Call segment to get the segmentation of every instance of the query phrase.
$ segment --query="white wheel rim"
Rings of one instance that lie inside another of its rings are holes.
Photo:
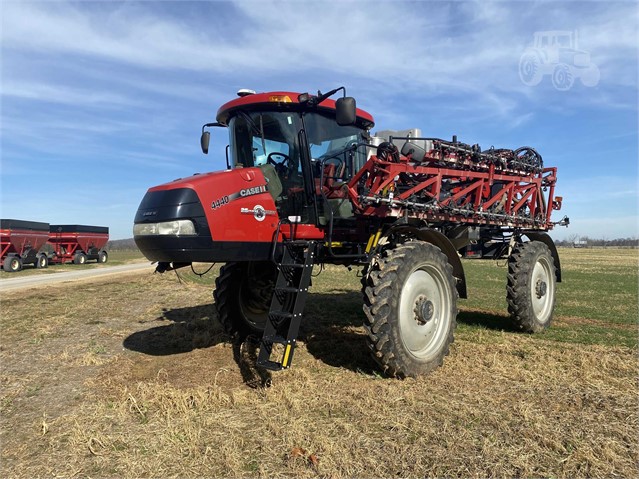
[[[545,324],[549,319],[552,313],[555,284],[550,263],[547,258],[541,256],[535,264],[531,277],[530,292],[533,311],[537,320]]]
[[[451,320],[451,296],[448,285],[444,277],[437,268],[427,265],[412,272],[407,279],[401,292],[399,304],[399,326],[402,343],[411,355],[420,360],[428,361],[433,359],[440,351],[447,338]]]

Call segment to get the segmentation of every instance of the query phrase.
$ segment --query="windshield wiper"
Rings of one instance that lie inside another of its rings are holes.
[[[265,139],[263,131],[262,115],[259,116],[260,120],[260,128],[256,125],[251,116],[244,111],[239,109],[238,115],[244,119],[248,124],[252,130],[253,136],[257,136],[261,138],[263,151],[266,153],[266,148]]]
[[[263,134],[255,123],[251,116],[244,111],[240,110],[237,112],[238,116],[242,117],[249,125],[251,129],[254,136],[263,136]]]

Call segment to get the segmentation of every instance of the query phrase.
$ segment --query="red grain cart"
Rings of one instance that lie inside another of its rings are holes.
[[[45,253],[40,253],[40,249],[47,241],[49,237],[49,224],[45,223],[10,219],[0,219],[0,249],[1,253],[0,260],[3,269],[8,272],[13,272],[20,271],[24,264],[32,264],[38,268],[46,268],[48,265],[48,260]]]
[[[104,248],[109,238],[109,231],[108,227],[84,225],[50,225],[48,237],[48,241],[53,246],[54,250],[53,256],[49,259],[51,263],[61,263],[72,262],[75,264],[83,264],[90,260],[95,260],[99,263],[106,263],[108,259],[108,255]]]

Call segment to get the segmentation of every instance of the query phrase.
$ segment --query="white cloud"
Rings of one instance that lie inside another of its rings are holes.
[[[455,93],[474,98],[476,103],[468,108],[483,109],[495,116],[507,117],[514,112],[523,98],[535,98],[545,94],[542,90],[523,86],[517,75],[519,57],[534,31],[557,25],[565,29],[580,29],[582,41],[600,62],[605,81],[611,85],[636,85],[636,61],[627,61],[631,53],[636,60],[636,10],[630,5],[616,4],[618,8],[579,15],[573,4],[525,4],[528,8],[504,3],[478,2],[445,3],[365,2],[313,2],[301,4],[297,2],[239,1],[231,4],[203,2],[201,10],[210,16],[205,27],[193,28],[183,21],[152,11],[153,2],[129,3],[123,5],[11,2],[3,4],[3,24],[2,39],[4,52],[27,50],[105,59],[138,68],[190,70],[255,83],[255,75],[282,78],[296,84],[320,71],[374,84],[381,95],[404,91],[423,97]],[[583,95],[583,102],[600,103],[607,93],[602,88]],[[228,12],[231,7],[235,9],[233,21],[223,21],[216,17],[215,12]],[[604,102],[628,106],[617,98],[605,98]]]
[[[120,9],[113,12],[104,12],[97,9],[82,8],[88,4],[80,4],[80,8],[76,8],[67,3],[57,2],[52,4],[20,2],[3,3],[3,14],[5,18],[2,35],[4,46],[21,49],[90,55],[150,67],[180,67],[192,69],[204,69],[205,65],[200,62],[198,55],[185,55],[186,52],[196,52],[201,49],[201,38],[179,25],[150,14],[141,15],[134,11],[132,16],[128,17],[126,12]]]
[[[95,88],[90,90],[73,88],[46,83],[24,81],[20,82],[9,80],[2,83],[2,95],[8,97],[14,97],[31,100],[43,101],[53,103],[59,103],[89,106],[99,106],[100,108],[121,107],[121,106],[132,107],[141,104],[130,96],[122,95],[110,92],[98,91]]]

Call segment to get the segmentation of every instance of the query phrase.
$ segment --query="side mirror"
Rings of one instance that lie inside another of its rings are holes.
[[[202,151],[204,154],[208,154],[210,138],[210,132],[208,131],[203,131],[201,137],[201,147]]]
[[[343,126],[353,125],[356,120],[356,103],[354,97],[344,97],[336,100],[336,121],[338,125]]]

